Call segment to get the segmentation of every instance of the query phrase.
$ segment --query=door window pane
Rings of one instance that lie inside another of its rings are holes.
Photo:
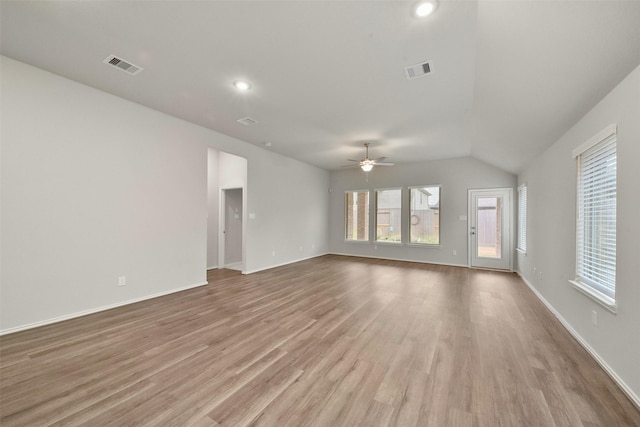
[[[477,257],[494,258],[501,258],[501,251],[502,233],[501,226],[502,220],[501,216],[502,208],[502,197],[478,197],[477,202]]]

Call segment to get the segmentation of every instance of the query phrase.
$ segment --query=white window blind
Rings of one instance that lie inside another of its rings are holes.
[[[615,300],[616,272],[616,218],[617,172],[616,137],[615,128],[597,135],[599,142],[585,144],[584,151],[577,155],[578,167],[577,206],[577,245],[576,280],[598,292]]]
[[[527,248],[527,228],[526,224],[527,216],[527,185],[521,185],[518,189],[518,228],[517,249],[526,252]]]

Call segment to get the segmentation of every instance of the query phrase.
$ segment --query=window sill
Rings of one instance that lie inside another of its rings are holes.
[[[409,247],[414,247],[427,248],[438,249],[442,246],[440,244],[436,244],[418,243],[407,243],[406,245]]]
[[[377,244],[382,245],[399,246],[403,246],[403,243],[401,242],[387,241],[381,240],[383,241],[374,241],[374,244],[379,245]]]
[[[521,248],[516,248],[516,251],[520,253],[525,256],[527,255],[527,254],[526,250],[520,249]]]
[[[369,244],[372,243],[368,240],[349,240],[345,239],[344,242],[347,243],[365,244]]]
[[[575,289],[582,293],[597,303],[601,305],[614,314],[617,314],[617,305],[613,299],[575,280],[569,280]]]

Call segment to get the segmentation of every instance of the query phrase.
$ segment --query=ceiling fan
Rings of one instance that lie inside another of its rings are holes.
[[[366,148],[366,155],[364,159],[360,160],[347,159],[347,161],[356,162],[360,166],[363,171],[368,172],[372,170],[374,166],[393,166],[395,163],[385,162],[388,157],[381,157],[374,159],[369,159],[369,147],[370,143],[363,143]],[[353,167],[357,165],[346,165],[345,167]]]

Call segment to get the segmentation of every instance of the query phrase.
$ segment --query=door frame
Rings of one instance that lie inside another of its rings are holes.
[[[469,268],[474,268],[491,269],[501,271],[506,271],[513,272],[514,254],[514,247],[515,241],[514,230],[515,212],[514,205],[513,188],[479,188],[477,189],[468,189],[468,214],[467,229],[468,251],[468,264]],[[508,207],[508,212],[503,217],[508,219],[508,225],[506,228],[509,234],[507,238],[509,246],[508,250],[509,258],[509,266],[508,270],[488,267],[477,267],[472,264],[472,254],[474,250],[473,243],[471,226],[474,213],[473,210],[473,198],[475,194],[481,192],[486,192],[489,194],[492,192],[507,192],[509,200],[502,206]]]

